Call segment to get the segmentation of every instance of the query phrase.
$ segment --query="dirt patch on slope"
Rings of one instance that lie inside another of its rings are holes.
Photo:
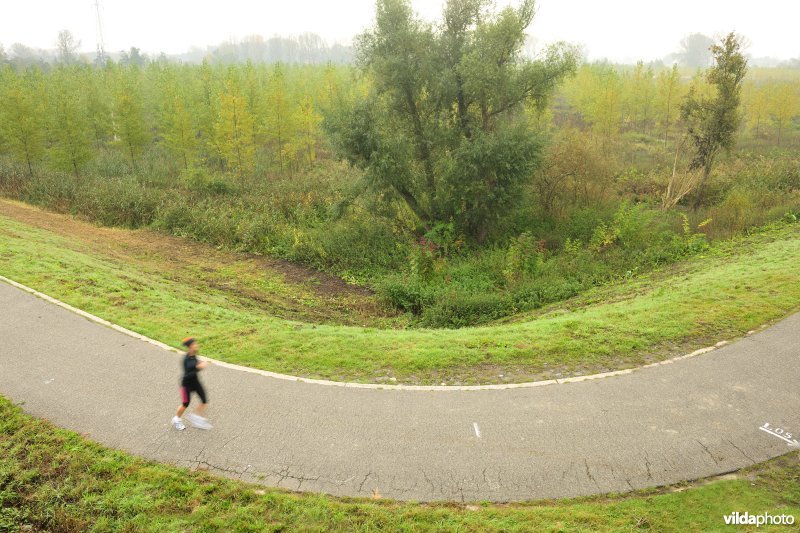
[[[378,325],[397,314],[379,302],[372,291],[366,287],[350,284],[338,277],[281,259],[223,251],[202,243],[149,230],[131,230],[98,226],[67,215],[50,212],[15,201],[0,199],[0,214],[32,226],[80,241],[94,251],[121,261],[134,262],[145,268],[156,268],[168,276],[177,276],[186,281],[188,270],[195,285],[224,291],[244,303],[261,307],[271,314],[284,318],[313,322],[361,325]],[[278,276],[290,289],[277,292],[259,288],[260,281]]]

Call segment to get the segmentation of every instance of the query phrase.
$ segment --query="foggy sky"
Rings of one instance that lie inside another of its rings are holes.
[[[680,39],[690,33],[699,32],[714,36],[734,30],[748,38],[751,44],[747,52],[755,57],[768,56],[786,59],[800,56],[800,40],[796,28],[800,13],[800,0],[539,0],[537,16],[529,32],[541,43],[563,40],[586,46],[590,59],[606,58],[622,62],[659,59],[677,50]],[[330,43],[349,44],[353,36],[370,25],[374,15],[374,0],[101,0],[106,51],[114,52],[136,46],[149,53],[165,52],[169,54],[186,52],[192,45],[203,47],[253,34],[290,36],[306,32],[317,33]],[[0,42],[8,49],[12,43],[19,42],[35,48],[53,49],[58,30],[68,29],[82,42],[81,51],[94,52],[96,44],[94,0],[0,0]],[[438,18],[444,0],[413,0],[413,6],[425,19]],[[498,0],[497,5],[516,4],[507,0]]]

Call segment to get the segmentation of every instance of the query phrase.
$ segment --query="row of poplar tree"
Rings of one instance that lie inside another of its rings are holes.
[[[0,69],[0,151],[11,155],[32,174],[43,164],[79,175],[100,150],[114,149],[124,156],[136,168],[152,146],[159,146],[177,169],[202,165],[220,169],[240,176],[249,175],[260,161],[281,172],[289,172],[315,161],[320,133],[321,109],[335,94],[340,73],[335,68],[254,64],[224,66],[205,63],[199,66],[157,62],[141,67],[135,65],[123,66],[110,63],[102,68],[86,65],[63,66],[46,71],[36,68],[22,70]]]
[[[640,62],[634,67],[622,67],[604,63],[584,64],[578,70],[575,76],[566,81],[561,91],[565,108],[561,110],[565,115],[576,114],[581,118],[583,126],[603,141],[613,140],[617,134],[630,131],[661,138],[665,145],[680,133],[680,105],[691,88],[702,94],[709,94],[712,90],[700,72],[676,67],[655,69]],[[800,117],[800,72],[787,69],[752,69],[742,88],[742,130],[753,137],[770,140],[777,145],[787,145],[787,135],[796,119]]]
[[[159,146],[175,169],[203,166],[242,176],[252,174],[257,165],[284,173],[315,163],[321,139],[322,110],[344,91],[363,91],[367,85],[354,82],[348,66],[290,66],[278,64],[211,65],[186,65],[158,61],[141,66],[110,63],[101,69],[86,64],[56,67],[51,70],[0,68],[0,153],[8,153],[32,173],[43,164],[78,175],[101,150],[117,150],[136,168],[150,147]],[[680,104],[691,86],[702,93],[711,90],[700,76],[676,67],[656,70],[642,64],[626,69],[606,64],[584,64],[561,88],[555,105],[548,112],[557,124],[575,116],[602,141],[612,141],[620,132],[633,131],[663,139],[665,147],[680,133]],[[800,84],[788,79],[761,79],[754,71],[744,85],[742,97],[743,126],[749,134],[784,146],[795,121],[800,117]]]

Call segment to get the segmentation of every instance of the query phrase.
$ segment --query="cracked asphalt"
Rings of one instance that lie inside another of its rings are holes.
[[[213,431],[174,430],[169,423],[179,399],[179,356],[92,322],[4,283],[0,283],[0,394],[23,406],[24,411],[89,436],[94,441],[148,458],[276,487],[351,496],[377,496],[409,500],[506,501],[564,497],[624,491],[726,473],[791,451],[785,442],[757,429],[765,423],[800,435],[800,313],[770,328],[707,354],[614,377],[582,382],[503,390],[465,391],[413,391],[354,389],[287,381],[212,365],[201,374],[209,396]]]

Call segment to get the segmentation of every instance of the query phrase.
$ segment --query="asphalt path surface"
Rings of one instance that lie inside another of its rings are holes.
[[[288,381],[213,365],[200,374],[210,398],[209,415],[215,427],[210,432],[189,427],[181,433],[169,424],[179,400],[180,356],[96,323],[6,284],[0,282],[0,394],[23,406],[24,411],[86,435],[97,442],[154,460],[212,472],[270,486],[348,496],[377,496],[410,500],[505,501],[563,497],[627,491],[729,472],[791,451],[784,434],[800,435],[800,314],[728,346],[703,355],[622,375],[589,381],[503,390],[459,391],[421,391],[358,389]],[[767,423],[774,434],[760,429]]]

